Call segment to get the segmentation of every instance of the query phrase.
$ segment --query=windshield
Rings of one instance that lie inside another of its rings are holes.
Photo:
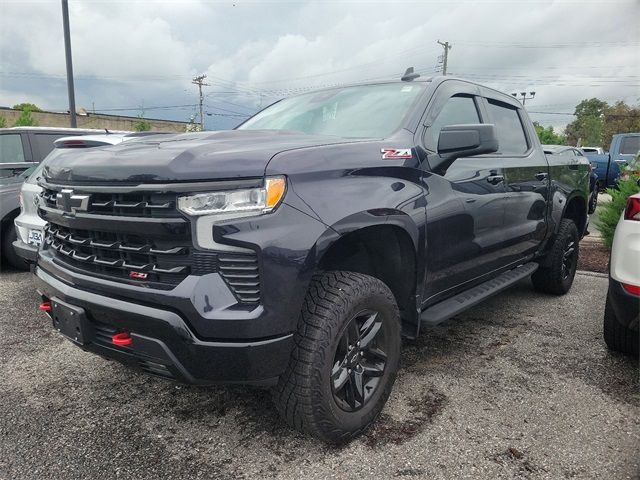
[[[292,130],[312,134],[330,135],[349,138],[384,138],[399,128],[402,121],[425,87],[424,83],[392,83],[341,88],[307,94],[285,99],[263,110],[237,128],[244,130],[270,129],[275,130]]]

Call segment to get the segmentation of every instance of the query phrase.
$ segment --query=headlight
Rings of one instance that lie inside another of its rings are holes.
[[[178,197],[178,209],[187,214],[193,216],[224,214],[259,214],[271,212],[280,202],[284,195],[286,188],[286,178],[281,176],[267,178],[263,187],[249,189],[222,191]]]

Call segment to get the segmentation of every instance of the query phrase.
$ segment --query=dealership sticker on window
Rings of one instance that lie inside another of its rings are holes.
[[[410,148],[402,149],[381,148],[382,159],[412,159],[412,153]]]

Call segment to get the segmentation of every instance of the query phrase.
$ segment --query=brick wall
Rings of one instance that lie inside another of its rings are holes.
[[[76,115],[78,128],[89,128],[134,131],[134,125],[141,120],[136,117],[119,116],[102,114],[95,114],[89,113],[86,115]],[[31,114],[39,126],[46,127],[70,127],[69,113],[42,112],[32,112]],[[145,118],[144,120],[150,123],[152,131],[180,132],[185,132],[188,122],[183,122]],[[21,111],[4,107],[0,107],[0,116],[5,119],[7,127],[11,127],[20,115]]]

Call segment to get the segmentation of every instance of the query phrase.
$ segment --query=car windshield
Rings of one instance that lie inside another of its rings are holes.
[[[243,130],[257,130],[261,129],[298,131],[310,134],[330,135],[348,138],[384,138],[399,128],[403,120],[425,87],[425,83],[392,83],[339,88],[292,97],[280,101],[260,112],[237,128]]]

